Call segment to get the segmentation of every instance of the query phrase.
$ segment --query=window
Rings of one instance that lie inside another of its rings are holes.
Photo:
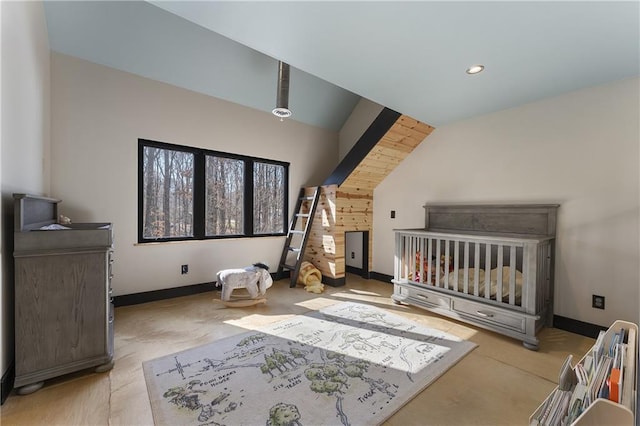
[[[145,239],[193,237],[193,184],[194,154],[170,149],[166,149],[150,146],[144,146],[142,151],[143,163],[143,186],[142,191],[143,231],[142,235]]]
[[[253,164],[253,198],[254,234],[271,234],[284,232],[282,218],[285,214],[285,191],[286,185],[285,168],[280,165],[256,161]]]
[[[212,151],[139,139],[138,226],[138,242],[151,242],[234,237],[245,237],[285,235],[287,223],[288,187],[288,163]]]
[[[206,236],[229,235],[241,235],[244,230],[244,175],[245,163],[241,160],[207,155],[205,179],[206,185]]]

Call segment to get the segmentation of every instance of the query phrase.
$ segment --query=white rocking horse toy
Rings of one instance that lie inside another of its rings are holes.
[[[273,281],[269,272],[269,266],[263,263],[256,263],[251,266],[243,268],[222,270],[217,273],[217,283],[222,287],[221,300],[227,306],[239,307],[255,305],[266,302],[266,290],[272,286]],[[232,296],[233,290],[244,288],[248,293],[248,297],[244,296]]]

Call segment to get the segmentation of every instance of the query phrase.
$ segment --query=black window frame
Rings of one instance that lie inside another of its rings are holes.
[[[281,161],[198,148],[138,138],[138,244],[165,242],[209,240],[236,238],[254,238],[280,236],[286,236],[288,228],[289,184],[289,171],[290,163]],[[194,155],[193,222],[193,236],[181,237],[145,238],[143,234],[144,210],[143,196],[144,192],[144,147],[173,150]],[[244,161],[244,181],[243,234],[206,236],[206,219],[205,204],[206,190],[205,179],[206,155]],[[253,194],[254,184],[253,180],[254,166],[256,162],[278,165],[284,167],[284,196],[282,232],[276,233],[254,233],[254,192]]]

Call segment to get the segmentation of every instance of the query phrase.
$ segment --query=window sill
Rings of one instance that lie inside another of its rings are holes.
[[[134,243],[133,246],[154,246],[173,245],[186,244],[201,243],[205,243],[241,240],[249,240],[257,238],[282,238],[288,236],[285,234],[281,235],[267,235],[263,236],[241,237],[224,237],[220,238],[200,239],[187,240],[171,241],[147,242],[139,243],[141,242]]]

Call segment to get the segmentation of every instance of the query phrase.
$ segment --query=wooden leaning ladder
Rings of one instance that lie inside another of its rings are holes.
[[[290,270],[291,274],[290,288],[295,287],[300,270],[311,227],[320,195],[320,187],[315,187],[313,195],[309,196],[305,195],[305,189],[303,186],[300,190],[293,217],[291,221],[281,256],[277,272],[276,279],[281,279],[285,269]],[[295,264],[287,264],[287,258],[290,252],[296,253]],[[307,219],[303,223],[299,225],[298,219]],[[302,207],[306,207],[305,203],[310,203],[308,210]],[[299,243],[293,242],[295,236]]]

